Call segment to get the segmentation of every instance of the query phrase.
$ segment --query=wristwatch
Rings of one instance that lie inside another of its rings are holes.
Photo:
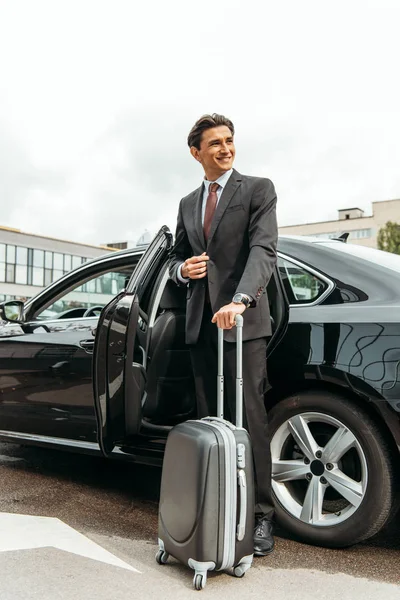
[[[246,308],[248,308],[250,304],[250,299],[247,295],[240,293],[236,293],[233,297],[232,302],[235,303],[242,303],[244,304]]]

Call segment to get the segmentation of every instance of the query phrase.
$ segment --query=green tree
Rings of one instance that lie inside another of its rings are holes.
[[[397,254],[400,254],[400,224],[394,222],[388,221],[384,227],[379,230],[377,239],[378,249]]]

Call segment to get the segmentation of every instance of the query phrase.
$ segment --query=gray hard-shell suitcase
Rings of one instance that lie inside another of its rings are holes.
[[[242,577],[251,565],[253,557],[254,503],[254,483],[252,450],[249,436],[243,426],[242,333],[243,319],[240,315],[236,317],[237,335],[236,425],[223,419],[223,330],[218,330],[218,416],[184,422],[174,427],[168,436],[163,465],[159,510],[159,550],[156,556],[158,564],[166,563],[170,555],[195,570],[193,585],[198,590],[205,588],[208,570],[231,570],[235,576]]]

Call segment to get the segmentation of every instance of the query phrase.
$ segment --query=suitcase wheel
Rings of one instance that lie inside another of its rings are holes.
[[[200,590],[205,588],[206,582],[206,575],[202,574],[195,574],[193,581],[193,585],[196,590]]]
[[[247,570],[251,567],[252,561],[242,560],[244,561],[236,565],[233,569],[233,575],[238,578],[242,578],[245,574]]]
[[[235,577],[240,578],[244,577],[246,570],[243,570],[242,566],[240,565],[233,569],[233,573]]]
[[[167,563],[169,556],[169,554],[165,551],[160,549],[157,553],[156,556],[156,560],[159,565],[162,565]]]

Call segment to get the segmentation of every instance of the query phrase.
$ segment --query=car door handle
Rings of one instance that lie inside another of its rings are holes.
[[[79,344],[86,352],[91,353],[94,351],[94,339],[90,339],[86,340],[83,340],[79,342]]]
[[[144,332],[147,330],[147,325],[145,321],[139,315],[138,320],[138,325],[140,330]]]

